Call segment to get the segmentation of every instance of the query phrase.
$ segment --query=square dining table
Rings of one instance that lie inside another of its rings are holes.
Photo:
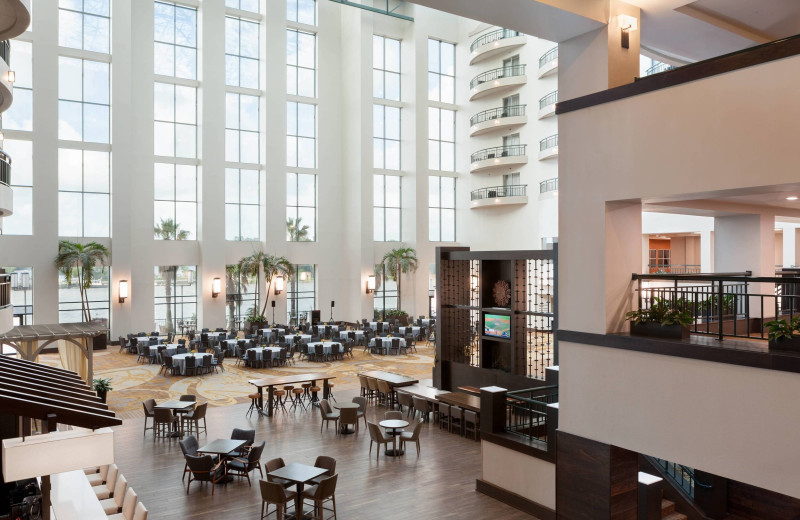
[[[269,473],[268,476],[284,479],[293,482],[297,485],[297,495],[295,499],[295,520],[303,520],[302,501],[302,492],[305,484],[313,479],[326,473],[327,469],[296,463],[292,463]]]
[[[187,413],[193,409],[197,403],[194,401],[188,401],[172,400],[156,404],[155,408],[170,409],[176,414]],[[176,425],[173,429],[174,431],[170,435],[170,437],[183,437],[183,432]]]
[[[227,460],[226,456],[233,451],[238,450],[246,444],[246,440],[222,439],[217,439],[198,449],[197,452],[200,453],[214,455],[218,455],[223,461],[225,477],[224,482],[229,482],[232,478],[227,476]]]

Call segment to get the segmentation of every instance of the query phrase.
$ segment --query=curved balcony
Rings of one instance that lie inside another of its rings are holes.
[[[0,217],[5,217],[11,215],[13,211],[13,198],[11,185],[11,158],[5,153],[0,150]]]
[[[513,105],[483,111],[473,116],[470,120],[470,136],[472,137],[498,130],[511,130],[527,123],[526,109],[526,105]]]
[[[31,18],[31,0],[0,0],[0,40],[7,40],[12,39],[24,33],[30,24]]]
[[[505,29],[500,29],[484,34],[472,42],[470,49],[470,65],[474,64],[489,58],[519,47],[526,43],[526,36],[516,31]]]
[[[558,68],[558,45],[541,56],[539,60],[539,66],[538,77],[541,78],[556,73]]]
[[[555,107],[558,100],[558,90],[556,90],[546,95],[539,100],[539,104],[538,119],[543,119],[555,115]]]
[[[488,96],[494,94],[499,94],[507,92],[527,83],[527,77],[525,74],[526,65],[517,65],[498,68],[487,71],[473,78],[470,83],[470,101]]]
[[[539,144],[539,150],[538,159],[543,160],[556,157],[558,156],[558,134],[555,134],[541,140]]]
[[[645,75],[648,76],[659,73],[674,69],[675,67],[671,65],[664,63],[659,63],[652,66],[646,70]]]
[[[0,333],[4,333],[13,328],[13,306],[11,303],[11,275],[9,274],[0,273]]]
[[[527,164],[528,160],[526,153],[526,145],[510,145],[484,149],[474,153],[471,156],[471,162],[470,173],[505,173],[522,165]]]
[[[540,199],[558,197],[558,178],[553,178],[543,181],[541,181],[539,186],[540,190]]]
[[[8,80],[8,74],[10,70],[10,42],[5,40],[0,42],[0,66],[0,112],[6,111],[11,106],[13,99],[13,86]]]
[[[471,191],[471,209],[486,207],[493,207],[507,205],[511,205],[526,204],[528,201],[527,192],[527,185],[508,185],[504,186],[495,186]]]

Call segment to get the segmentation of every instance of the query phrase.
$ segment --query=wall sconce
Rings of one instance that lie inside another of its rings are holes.
[[[283,276],[277,276],[275,280],[275,292],[274,290],[275,295],[279,295],[284,289],[284,280]]]
[[[621,44],[622,48],[629,49],[629,31],[635,31],[638,27],[638,18],[629,15],[621,14],[617,16],[618,25],[621,30]]]
[[[214,298],[218,297],[221,292],[221,279],[217,277],[213,279],[212,284],[212,298]]]
[[[15,81],[16,76],[15,75],[15,71],[11,70],[9,70],[7,74],[7,81],[10,83],[14,83]]]
[[[129,286],[127,280],[119,280],[119,303],[124,303],[129,296]]]
[[[375,292],[376,284],[376,279],[375,275],[369,275],[366,282],[366,294],[370,294]]]
[[[471,275],[471,286],[472,290],[477,290],[479,285],[479,279],[477,275]]]

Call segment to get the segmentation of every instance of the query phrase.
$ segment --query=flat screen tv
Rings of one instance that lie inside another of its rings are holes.
[[[510,339],[510,316],[506,315],[499,315],[486,313],[484,316],[484,336],[496,337],[506,339]]]

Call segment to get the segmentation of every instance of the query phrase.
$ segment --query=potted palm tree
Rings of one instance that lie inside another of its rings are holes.
[[[406,247],[399,247],[391,250],[384,255],[379,265],[384,269],[389,279],[395,280],[397,287],[397,310],[401,311],[401,299],[402,295],[401,288],[401,281],[402,275],[415,272],[418,267],[418,261],[415,249]]]
[[[71,286],[76,277],[81,300],[82,320],[87,323],[92,321],[88,295],[88,290],[95,280],[95,276],[104,273],[106,264],[109,256],[109,251],[107,247],[96,242],[90,242],[86,244],[64,240],[60,240],[58,247],[58,254],[54,261],[55,267],[64,275],[67,285]],[[100,265],[99,273],[95,269]]]
[[[248,319],[251,325],[262,326],[266,321],[265,316],[266,310],[269,305],[272,289],[272,284],[278,276],[282,276],[285,281],[289,281],[294,273],[294,266],[286,257],[267,254],[260,250],[256,250],[252,255],[242,258],[239,263],[242,274],[255,278],[259,287],[261,287],[261,277],[263,272],[267,289],[264,305],[260,313],[256,307]]]
[[[166,313],[164,332],[169,333],[174,332],[173,326],[172,307],[172,290],[177,274],[177,266],[158,266],[159,274],[164,281],[165,285]],[[155,238],[163,240],[186,240],[189,236],[189,231],[181,229],[180,224],[172,219],[161,219],[159,224],[154,227],[154,232]]]

